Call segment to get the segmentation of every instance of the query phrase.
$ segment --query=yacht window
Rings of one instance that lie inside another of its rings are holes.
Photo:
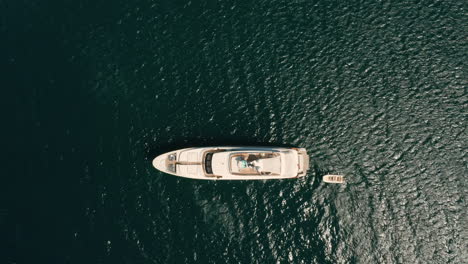
[[[213,153],[207,153],[205,157],[205,170],[207,174],[213,174],[212,167],[212,159]]]

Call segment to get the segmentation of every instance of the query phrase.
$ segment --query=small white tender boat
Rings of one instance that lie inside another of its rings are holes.
[[[323,176],[323,181],[329,183],[343,183],[345,182],[344,177],[343,175],[327,175]]]
[[[209,147],[189,148],[172,151],[158,156],[152,162],[154,167],[159,170],[166,173],[182,177],[197,179],[214,180],[251,180],[295,178],[305,176],[309,167],[309,158],[304,148],[261,147],[243,147],[226,146],[222,147]]]

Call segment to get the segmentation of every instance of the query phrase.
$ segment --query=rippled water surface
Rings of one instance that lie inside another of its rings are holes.
[[[1,244],[0,256],[8,263],[464,263],[468,260],[467,167],[467,6],[465,1],[360,1],[348,4],[342,1],[112,1],[66,1],[0,0],[0,38],[2,71],[2,138],[3,160],[0,208]],[[152,157],[163,152],[188,146],[253,144],[306,147],[311,157],[311,169],[306,177],[298,180],[218,182],[181,179],[158,172],[150,166]],[[320,177],[327,173],[345,174],[347,183],[343,185],[322,184]]]

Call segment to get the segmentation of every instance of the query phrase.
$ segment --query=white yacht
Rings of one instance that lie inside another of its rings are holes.
[[[297,178],[305,176],[309,167],[309,158],[304,148],[262,147],[243,147],[226,146],[222,147],[205,147],[189,148],[172,151],[158,156],[152,162],[154,167],[159,170],[166,173],[182,177],[197,179],[216,180],[251,180]]]

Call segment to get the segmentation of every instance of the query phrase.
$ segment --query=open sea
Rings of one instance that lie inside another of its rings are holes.
[[[468,263],[468,18],[468,2],[462,0],[328,1],[309,0],[233,1],[141,0],[0,0],[0,108],[1,117],[0,220],[0,264],[75,263],[79,264],[222,263],[318,263]],[[261,181],[198,181],[170,176],[154,169],[150,161],[158,154],[178,148],[212,145],[247,145],[294,146],[307,148],[312,166],[307,176],[301,179]],[[328,173],[345,175],[347,184],[322,184],[321,177]]]

